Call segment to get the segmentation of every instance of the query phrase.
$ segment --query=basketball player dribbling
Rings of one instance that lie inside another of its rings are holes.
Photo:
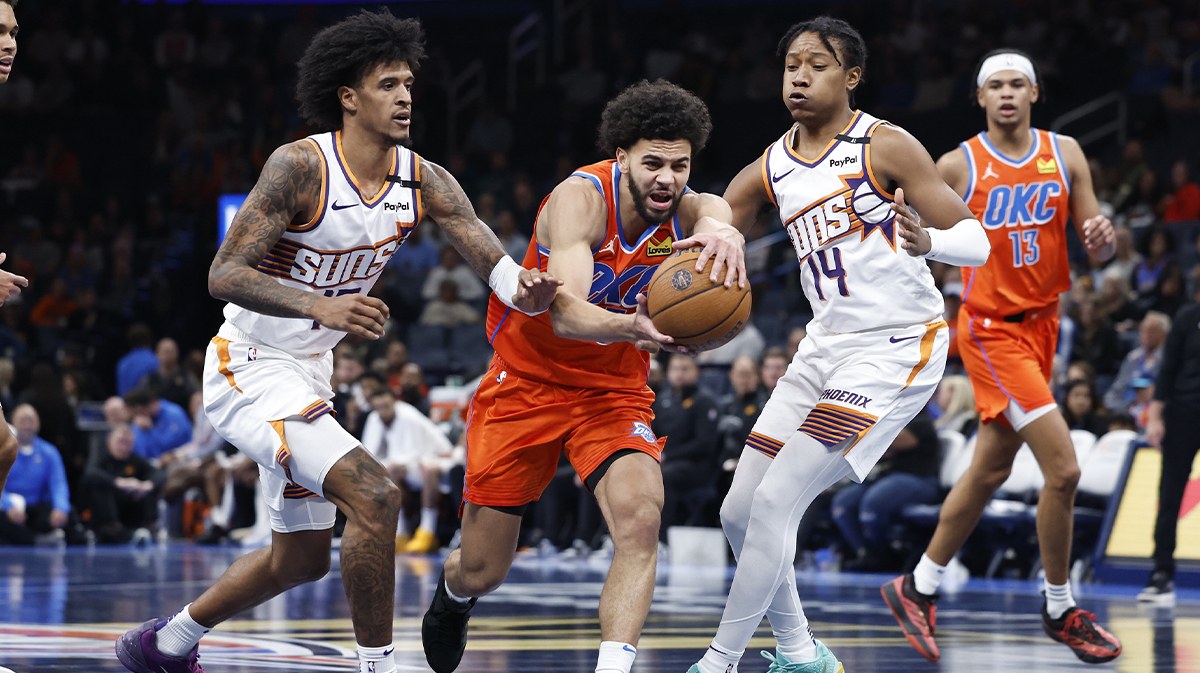
[[[451,174],[402,146],[409,138],[414,73],[424,53],[422,26],[415,20],[399,20],[386,11],[363,12],[316,34],[299,63],[297,93],[301,113],[312,126],[331,130],[277,148],[238,214],[209,271],[209,288],[214,297],[227,300],[226,321],[208,348],[203,384],[205,412],[219,434],[257,462],[272,529],[272,545],[239,558],[206,592],[170,619],[152,619],[122,636],[115,645],[120,662],[136,673],[200,673],[198,642],[213,626],[298,584],[317,580],[329,570],[335,510],[340,508],[348,518],[340,549],[341,573],[356,637],[359,673],[394,673],[393,622],[395,570],[394,538],[401,494],[383,467],[330,416],[332,349],[348,332],[373,340],[383,335],[388,306],[368,293],[393,253],[425,215],[435,221],[475,270],[489,281],[502,305],[533,314],[547,309],[560,283],[541,271],[524,270],[508,257],[490,228],[479,219]]]
[[[17,49],[17,36],[19,28],[15,15],[16,0],[0,0],[0,84],[7,82],[13,66]],[[4,486],[9,472],[17,456],[18,444],[3,416],[0,408],[0,491]],[[21,287],[28,287],[28,280],[21,276],[0,270],[0,305],[20,292]],[[6,260],[6,253],[0,253],[0,264]]]
[[[468,618],[477,598],[498,588],[508,573],[516,547],[523,510],[549,485],[563,453],[597,500],[614,541],[614,555],[599,605],[600,641],[596,672],[629,673],[653,593],[664,484],[658,462],[663,444],[651,432],[653,394],[647,386],[648,356],[634,345],[645,340],[673,350],[672,339],[656,331],[647,314],[643,292],[658,265],[680,247],[704,246],[699,271],[710,256],[715,260],[709,278],[745,287],[744,237],[730,225],[730,207],[719,197],[686,190],[694,157],[703,147],[712,128],[707,108],[695,95],[662,80],[633,85],[608,103],[602,115],[599,145],[612,159],[581,168],[557,186],[541,206],[525,261],[565,281],[547,315],[528,317],[491,300],[486,327],[496,355],[469,408],[461,548],[450,554],[421,628],[426,659],[436,673],[449,673],[458,667],[466,644]]]
[[[1045,569],[1043,627],[1048,637],[1068,645],[1083,662],[1100,663],[1115,659],[1122,652],[1119,640],[1096,623],[1096,615],[1076,607],[1069,582],[1075,489],[1080,473],[1070,433],[1049,386],[1059,329],[1057,296],[1071,287],[1066,238],[1067,219],[1072,220],[1091,257],[1099,262],[1112,258],[1114,235],[1110,221],[1100,213],[1085,155],[1075,139],[1031,127],[1031,107],[1039,95],[1037,72],[1032,61],[1018,50],[1002,49],[986,55],[977,70],[976,101],[986,111],[987,129],[940,158],[939,172],[983,222],[994,253],[985,266],[963,270],[964,293],[958,332],[961,357],[972,383],[981,422],[972,465],[946,497],[935,534],[913,573],[895,579],[882,587],[882,594],[914,648],[933,662],[940,657],[934,637],[937,590],[946,566],[968,538],[996,489],[1007,479],[1021,444],[1028,443],[1046,479],[1038,503],[1036,523],[1042,562]]]
[[[841,673],[843,666],[828,648],[814,638],[799,602],[794,567],[798,522],[817,495],[846,476],[862,481],[900,432],[925,405],[942,377],[949,340],[942,299],[925,260],[932,259],[959,266],[983,264],[989,253],[986,234],[959,197],[941,179],[931,157],[911,134],[853,108],[851,98],[863,75],[867,49],[860,35],[846,22],[824,16],[792,26],[779,44],[784,59],[783,100],[796,123],[757,160],[738,173],[725,194],[738,226],[748,226],[762,207],[776,205],[800,260],[803,289],[815,313],[804,339],[750,434],[721,511],[722,524],[738,562],[724,614],[710,648],[688,673],[731,673],[766,613],[777,642],[770,673]],[[930,227],[922,227],[904,205],[912,203]]]

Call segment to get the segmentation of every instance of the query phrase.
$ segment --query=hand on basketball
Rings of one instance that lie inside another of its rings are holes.
[[[713,259],[710,281],[714,283],[720,282],[722,267],[726,270],[724,284],[725,288],[731,288],[736,279],[739,288],[745,288],[747,281],[744,256],[745,250],[745,240],[741,233],[729,226],[725,226],[720,231],[694,233],[691,237],[675,242],[672,248],[679,250],[702,245],[703,249],[697,260],[696,271],[703,271],[709,259]]]
[[[391,314],[386,304],[378,298],[356,293],[338,296],[317,298],[310,311],[310,316],[322,326],[373,340],[378,339],[385,334],[384,323]]]
[[[1086,248],[1089,253],[1095,253],[1114,243],[1115,237],[1111,222],[1108,218],[1102,215],[1097,215],[1084,222],[1082,226],[1082,234]]]
[[[647,298],[644,292],[637,295],[638,306],[633,317],[634,342],[641,351],[657,352],[650,347],[666,350],[669,352],[690,355],[695,355],[694,351],[685,346],[675,345],[673,338],[658,331],[655,327],[649,315],[647,307]]]
[[[512,303],[520,311],[531,314],[538,313],[548,310],[556,296],[558,288],[563,284],[562,280],[555,278],[547,273],[537,270],[523,269],[519,275],[518,291],[512,298]]]
[[[0,270],[0,306],[4,303],[21,292],[21,288],[28,286],[28,280],[21,276]],[[0,265],[6,260],[6,253],[0,252]]]
[[[896,234],[902,238],[902,247],[910,256],[919,257],[928,253],[931,249],[931,241],[929,235],[920,224],[919,220],[907,206],[904,200],[903,189],[897,188],[894,202],[891,207],[895,215]]]

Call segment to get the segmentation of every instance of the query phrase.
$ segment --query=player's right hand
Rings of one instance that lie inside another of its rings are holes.
[[[652,352],[651,345],[669,352],[692,356],[696,356],[696,351],[686,346],[675,344],[673,338],[658,331],[655,327],[648,313],[646,293],[639,293],[637,297],[638,306],[634,315],[633,327],[635,334],[634,342],[639,350]]]
[[[28,286],[28,280],[21,276],[0,270],[0,305],[6,302],[12,297],[19,294],[22,288]],[[6,260],[6,253],[0,252],[0,265]]]
[[[1165,431],[1164,425],[1162,420],[1152,418],[1148,420],[1145,430],[1145,434],[1147,443],[1156,448],[1161,449],[1161,444]]]
[[[894,213],[895,234],[902,239],[901,246],[910,256],[919,257],[928,253],[931,249],[931,240],[928,233],[921,225],[919,220],[906,205],[902,188],[897,188],[894,203],[890,206]]]
[[[356,335],[376,341],[385,334],[384,323],[391,314],[386,304],[380,299],[362,294],[348,294],[339,296],[318,298],[310,310],[310,316],[323,327]]]

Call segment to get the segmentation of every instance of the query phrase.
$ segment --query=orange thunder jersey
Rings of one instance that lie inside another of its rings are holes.
[[[574,387],[641,390],[646,386],[649,355],[627,342],[607,344],[566,339],[555,335],[548,312],[533,317],[509,308],[494,295],[490,298],[487,320],[487,334],[498,357],[509,367],[522,376],[552,384]],[[657,227],[649,226],[637,242],[627,243],[623,234],[619,204],[620,171],[615,161],[607,160],[578,169],[572,176],[588,179],[603,196],[607,207],[606,232],[602,242],[593,251],[593,279],[587,301],[607,310],[627,314],[635,313],[638,295],[645,289],[659,263],[673,253],[672,244],[681,237],[678,216]],[[535,231],[523,263],[525,267],[546,270],[550,250],[539,245]]]
[[[1068,223],[1070,182],[1056,134],[1034,128],[1035,141],[1027,155],[1018,160],[1010,159],[999,152],[982,133],[960,144],[967,158],[970,176],[965,201],[974,215],[983,225],[991,243],[992,253],[983,267],[962,267],[964,288],[963,301],[974,313],[999,316],[1008,316],[1049,304],[1070,287],[1066,229]]]

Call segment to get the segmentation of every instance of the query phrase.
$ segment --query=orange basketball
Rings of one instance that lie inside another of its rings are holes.
[[[751,306],[749,286],[743,289],[734,284],[733,288],[725,288],[723,283],[726,270],[722,269],[719,283],[709,281],[713,260],[709,259],[703,272],[697,272],[695,267],[702,248],[696,247],[675,252],[659,266],[648,286],[647,310],[657,330],[674,338],[676,343],[701,351],[713,349],[730,341],[748,322]]]

